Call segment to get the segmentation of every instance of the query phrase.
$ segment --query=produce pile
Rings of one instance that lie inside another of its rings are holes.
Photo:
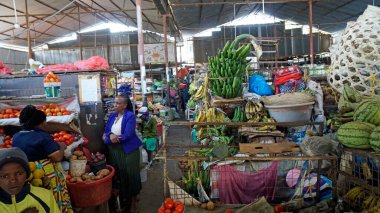
[[[49,103],[51,104],[45,104],[42,108],[38,108],[38,109],[46,114],[46,116],[57,116],[70,115],[71,113],[70,111],[63,107],[58,107],[57,104],[53,103]]]
[[[166,198],[168,199],[165,199],[164,204],[158,208],[157,213],[183,213],[185,208],[184,204],[182,202],[178,201],[174,201],[174,200],[170,198]]]
[[[62,131],[58,132],[50,134],[53,138],[55,142],[62,142],[66,144],[67,146],[71,145],[74,141],[78,141],[80,139],[80,135],[75,133],[68,133],[65,131]]]
[[[55,82],[61,82],[61,78],[60,78],[52,72],[49,72],[46,76],[43,81],[44,83]]]
[[[13,139],[12,141],[12,136],[8,135],[5,135],[4,133],[4,129],[2,128],[0,128],[0,141],[1,141],[0,145],[0,149],[5,148],[10,148],[12,147]]]
[[[243,78],[245,74],[245,70],[249,67],[248,60],[247,62],[246,58],[249,54],[251,50],[251,44],[244,45],[235,50],[236,44],[243,38],[238,38],[230,44],[229,41],[227,42],[222,50],[218,52],[218,56],[208,58],[209,64],[210,74],[209,72],[211,90],[214,95],[227,99],[238,97],[242,97],[243,84]]]
[[[18,118],[20,114],[20,110],[18,109],[3,109],[5,110],[0,110],[0,119],[16,118]]]
[[[344,195],[344,199],[348,202],[356,204],[362,208],[365,212],[379,212],[380,210],[380,198],[376,196],[371,193],[369,193],[364,189],[362,187],[356,186],[349,191]]]

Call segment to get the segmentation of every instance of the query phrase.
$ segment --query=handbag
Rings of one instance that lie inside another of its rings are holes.
[[[297,66],[292,66],[294,67],[288,67],[278,71],[274,72],[275,78],[274,76],[275,93],[277,94],[287,92],[294,92],[297,90],[302,90],[305,86],[302,80],[303,73],[301,69]]]

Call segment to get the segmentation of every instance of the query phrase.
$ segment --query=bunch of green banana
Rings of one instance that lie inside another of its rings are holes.
[[[254,117],[254,115],[262,112],[263,110],[263,105],[259,102],[254,102],[248,101],[245,107],[245,113],[248,120]]]
[[[232,120],[234,122],[245,122],[246,120],[246,116],[243,110],[242,111],[240,107],[237,107],[236,109],[235,107],[234,116]]]
[[[189,86],[189,91],[187,92],[191,95],[194,95],[197,91],[197,81],[194,80]]]
[[[276,126],[274,125],[264,125],[266,126],[262,126],[257,129],[260,131],[265,131],[276,130]],[[273,118],[269,118],[266,116],[264,116],[260,121],[260,122],[269,123],[274,123],[276,122]]]
[[[353,188],[344,195],[344,198],[348,200],[348,201],[352,201],[353,202],[363,193],[365,193],[364,189],[360,187],[359,188],[358,186]]]
[[[204,79],[204,80],[202,84],[197,91],[194,96],[195,101],[196,100],[199,100],[205,97],[207,92],[208,82],[208,77],[207,75]]]
[[[150,110],[154,110],[157,108],[150,102],[148,102],[148,109]]]
[[[221,51],[219,49],[218,55],[213,57],[208,57],[210,74],[209,75],[212,80],[210,85],[212,90],[213,94],[227,99],[241,96],[243,88],[242,84],[245,71],[249,66],[248,62],[246,58],[249,54],[251,50],[251,44],[244,45],[235,50],[237,42],[233,41],[230,46],[229,40]]]
[[[187,103],[186,107],[187,105],[187,108],[191,109],[195,108],[195,107],[197,103],[195,99],[192,97],[194,96],[192,96]]]

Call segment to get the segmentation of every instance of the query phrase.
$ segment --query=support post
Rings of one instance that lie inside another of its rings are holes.
[[[142,19],[141,4],[142,0],[136,0],[136,8],[138,35],[138,58],[140,66],[140,71],[141,81],[142,91],[143,105],[147,104],[146,101],[146,71],[144,59],[144,39],[142,25]]]
[[[81,38],[81,34],[80,33],[76,33],[79,35],[77,35],[79,40],[80,52],[80,60],[83,60],[83,51]],[[80,13],[80,8],[78,5],[78,16],[79,28],[78,32],[80,32],[81,28]]]
[[[164,41],[164,49],[165,53],[164,55],[166,75],[167,85],[167,106],[171,107],[170,106],[170,83],[169,70],[168,55],[167,38],[167,23],[166,21],[167,15],[163,15],[163,23]]]
[[[313,44],[313,40],[312,23],[312,0],[309,0],[309,26],[310,30],[309,28],[310,38],[310,58],[311,66],[313,66],[314,62],[314,55]]]
[[[33,55],[31,43],[31,39],[29,25],[29,18],[28,7],[28,3],[27,1],[29,0],[25,0],[25,5],[26,21],[27,35],[28,51],[28,58],[33,58]]]

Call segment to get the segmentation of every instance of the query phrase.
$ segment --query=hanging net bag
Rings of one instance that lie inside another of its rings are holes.
[[[348,84],[348,85],[364,95],[379,94],[380,90],[380,7],[372,6],[369,5],[362,15],[358,17],[357,22],[349,22],[342,35],[338,44],[330,48],[332,62],[330,71],[328,74],[328,81],[332,87],[342,93],[344,84]]]

